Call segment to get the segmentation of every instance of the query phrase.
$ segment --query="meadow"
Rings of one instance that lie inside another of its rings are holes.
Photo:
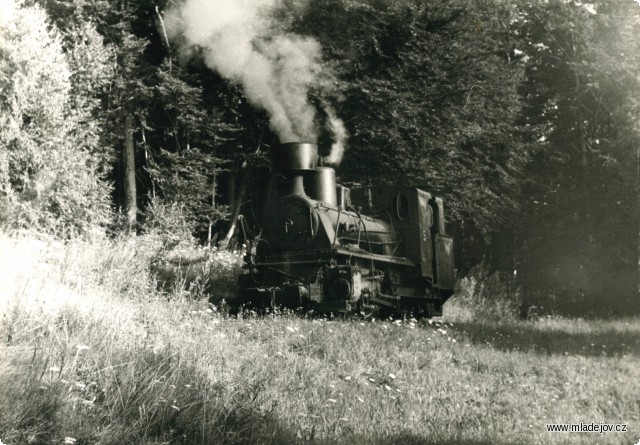
[[[430,320],[381,320],[313,318],[291,314],[229,318],[217,300],[232,296],[229,281],[239,268],[240,254],[201,249],[192,254],[207,259],[206,264],[193,261],[193,270],[170,282],[157,283],[171,262],[164,256],[165,266],[157,265],[163,242],[153,237],[61,243],[26,235],[1,235],[0,247],[0,440],[5,444],[290,444],[550,444],[570,443],[635,444],[640,438],[640,319],[585,320],[548,316],[524,321],[485,302],[479,305],[468,285],[445,308],[445,316]],[[627,432],[591,433],[548,433],[546,424],[574,424],[625,424]],[[216,305],[201,297],[206,293],[217,294]]]

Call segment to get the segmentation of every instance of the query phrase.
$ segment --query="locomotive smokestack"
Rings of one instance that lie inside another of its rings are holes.
[[[287,143],[273,147],[271,153],[271,158],[274,171],[280,173],[287,174],[293,171],[299,171],[312,170],[316,169],[318,156],[318,150],[316,144],[304,143]]]
[[[274,174],[281,174],[285,176],[287,180],[288,186],[284,193],[295,194],[306,196],[304,185],[304,178],[316,169],[318,154],[317,145],[306,143],[287,143],[273,147],[271,153],[271,157]]]

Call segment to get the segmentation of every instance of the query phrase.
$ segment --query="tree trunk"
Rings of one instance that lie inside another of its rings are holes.
[[[216,204],[217,182],[217,176],[215,168],[213,171],[212,186],[212,196],[211,201],[212,211],[215,211]],[[208,233],[207,242],[208,247],[211,247],[212,235],[213,219],[210,218],[209,221]]]
[[[122,153],[123,177],[124,213],[129,231],[135,229],[137,217],[137,197],[135,171],[135,149],[133,137],[132,117],[126,116],[124,126],[124,141]]]
[[[234,189],[238,191],[233,198],[233,208],[231,216],[231,224],[224,238],[220,243],[221,247],[227,247],[229,244],[236,230],[238,217],[247,192],[249,176],[249,166],[246,160],[241,163],[237,179],[237,185]]]
[[[640,296],[640,146],[638,146],[636,150],[636,212],[638,236],[637,243],[637,266],[638,264],[637,273],[637,292]]]

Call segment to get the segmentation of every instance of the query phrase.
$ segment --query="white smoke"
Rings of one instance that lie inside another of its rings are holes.
[[[242,83],[247,99],[255,106],[264,109],[269,115],[270,127],[283,143],[297,141],[316,142],[318,135],[317,113],[308,96],[311,88],[326,94],[332,87],[332,74],[322,63],[321,48],[318,42],[311,38],[284,33],[273,19],[275,13],[281,6],[281,0],[185,0],[179,5],[168,10],[163,17],[169,38],[180,39],[186,49],[201,48],[206,65],[225,78]],[[341,160],[347,135],[344,125],[331,108],[323,102],[322,107],[327,118],[327,128],[332,132],[334,141],[328,163],[337,163]]]
[[[332,145],[330,155],[325,158],[325,162],[336,165],[340,163],[344,154],[345,142],[348,135],[346,129],[342,120],[337,117],[333,109],[327,105],[324,105],[324,109],[328,116],[327,126],[333,136],[335,141]]]

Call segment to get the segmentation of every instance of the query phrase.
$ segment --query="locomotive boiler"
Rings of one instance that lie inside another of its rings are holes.
[[[422,316],[441,315],[443,303],[452,295],[454,284],[453,239],[446,234],[442,199],[416,187],[379,186],[348,188],[336,183],[336,176],[333,168],[318,165],[317,145],[302,143],[288,143],[271,148],[271,174],[261,217],[261,232],[250,245],[245,259],[244,272],[239,278],[239,304],[260,308],[269,307],[306,308],[321,312],[410,313]]]

